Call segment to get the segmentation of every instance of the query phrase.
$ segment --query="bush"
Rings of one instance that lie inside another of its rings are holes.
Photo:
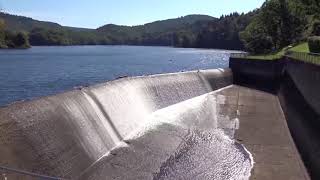
[[[312,34],[316,36],[320,36],[320,21],[316,21],[313,23],[313,27]]]
[[[30,48],[30,45],[28,36],[25,32],[21,32],[15,33],[10,31],[6,31],[5,33],[5,37],[6,45],[8,48]]]
[[[13,40],[13,41],[15,45],[15,47],[20,48],[26,48],[30,47],[29,40],[29,39],[28,35],[24,32],[20,32],[18,33],[17,33]]]
[[[308,40],[308,44],[310,52],[315,53],[320,53],[320,36],[312,36],[314,37],[310,37]]]
[[[272,39],[273,38],[265,33],[265,29],[256,21],[255,21],[249,25],[245,30],[239,34],[241,36],[240,37],[244,43],[246,50],[254,54],[266,54],[272,52],[272,51],[274,48],[274,44],[272,40]]]
[[[5,29],[4,31],[5,27],[4,22],[1,18],[0,21],[0,50],[2,48],[6,48],[7,47],[5,41]]]

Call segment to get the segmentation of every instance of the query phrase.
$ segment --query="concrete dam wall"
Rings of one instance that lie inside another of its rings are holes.
[[[319,96],[320,88],[320,66],[305,63],[291,59],[287,59],[282,82],[278,94],[282,107],[286,115],[289,127],[301,155],[312,179],[320,179],[320,171],[319,173],[320,165],[320,130],[320,94]]]
[[[320,66],[304,62],[289,58],[285,58],[273,61],[249,60],[231,58],[230,63],[230,67],[234,74],[234,83],[250,87],[266,90],[271,92],[278,96],[282,108],[286,117],[286,120],[292,136],[308,171],[312,179],[320,179],[320,150],[320,135],[319,131],[320,127]]]
[[[0,109],[0,166],[33,173],[62,178],[73,179],[107,179],[111,177],[115,179],[170,179],[164,162],[170,163],[166,160],[179,154],[177,151],[184,151],[185,144],[190,141],[195,142],[208,151],[219,148],[221,152],[212,152],[212,158],[218,162],[223,159],[229,163],[223,165],[225,174],[221,173],[223,164],[214,163],[209,167],[215,167],[207,177],[220,175],[218,179],[237,177],[237,179],[245,179],[249,177],[252,164],[252,159],[244,147],[228,138],[225,134],[232,135],[237,123],[236,119],[229,119],[225,121],[217,122],[215,107],[217,96],[211,95],[212,91],[231,85],[233,81],[231,69],[218,69],[199,71],[139,77],[125,78],[98,85],[26,102],[19,102]],[[12,174],[11,179],[21,179],[21,176]],[[117,163],[104,163],[111,159],[117,159]],[[138,166],[141,162],[149,163],[147,167]],[[128,161],[127,166],[119,165],[122,161]],[[211,130],[219,128],[227,133]],[[142,146],[144,142],[152,147]],[[117,169],[107,170],[109,166]],[[133,146],[141,150],[132,150]],[[151,123],[157,124],[145,126]],[[143,169],[137,171],[138,167]]]

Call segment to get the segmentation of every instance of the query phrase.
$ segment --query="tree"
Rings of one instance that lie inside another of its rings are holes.
[[[315,53],[320,53],[320,36],[312,36],[314,37],[309,37],[308,40],[308,44],[310,51],[310,52]]]
[[[27,33],[21,32],[20,32],[16,34],[10,31],[5,30],[5,24],[4,20],[0,19],[0,48],[26,48],[30,47],[30,46]]]
[[[297,14],[289,8],[289,1],[287,0],[279,0],[280,8],[280,28],[279,26],[280,32],[280,39],[279,46],[280,48],[284,47],[301,39],[302,32],[305,25],[303,22],[302,17],[304,17],[300,14]]]
[[[199,32],[197,33],[195,43],[196,47],[203,48],[210,48],[233,49],[239,49],[243,50],[244,48],[242,41],[240,40],[239,33],[244,30],[256,13],[255,11],[244,14],[232,13],[228,15],[221,16],[219,20],[207,22],[206,24],[201,27]]]
[[[313,23],[312,34],[316,36],[320,36],[320,21],[319,20]]]
[[[70,43],[70,41],[68,35],[65,31],[58,29],[50,29],[38,28],[34,28],[30,33],[30,41],[32,45],[69,45]]]
[[[26,48],[30,47],[29,39],[28,35],[24,32],[21,32],[17,33],[13,40],[15,47],[22,48]]]
[[[258,19],[255,19],[246,29],[246,30],[240,33],[240,36],[245,46],[248,51],[257,54],[270,53],[274,48],[274,44],[271,36],[268,35],[262,25],[260,24],[259,23]]]
[[[191,47],[191,42],[190,38],[186,35],[183,35],[182,40],[182,47],[186,48]]]
[[[0,48],[6,48],[7,47],[5,41],[5,24],[3,20],[1,18],[0,20]]]
[[[263,39],[267,41],[261,45],[265,48],[269,47],[269,53],[273,50],[278,50],[302,39],[302,33],[305,27],[305,24],[302,19],[303,17],[302,15],[297,13],[298,12],[295,0],[290,1],[286,0],[267,0],[263,5],[258,15],[256,17],[254,22],[253,20],[242,35],[242,39],[245,43],[246,47],[250,48],[249,50],[251,51],[255,50],[255,53],[266,51],[266,49],[260,50],[256,47],[251,47],[254,45],[261,46],[258,42]]]

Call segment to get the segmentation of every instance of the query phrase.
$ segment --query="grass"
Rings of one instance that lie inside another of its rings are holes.
[[[294,47],[289,49],[290,51],[288,55],[290,57],[294,58],[294,59],[310,63],[320,65],[320,56],[312,54],[308,54],[310,53],[308,45],[308,43],[304,42],[305,43],[298,44],[298,45]],[[290,53],[291,52],[293,53]]]
[[[309,52],[309,47],[307,42],[303,42],[305,43],[298,44],[297,46],[293,46],[295,47],[288,49],[291,51],[298,52],[309,53],[310,51]]]
[[[308,44],[307,42],[303,42],[292,47],[293,46],[290,46],[286,47],[279,51],[274,53],[262,55],[255,55],[241,56],[237,58],[242,58],[254,60],[276,60],[282,58],[288,50],[288,54],[286,54],[286,55],[295,59],[298,60],[314,64],[316,64],[320,65],[320,56],[309,54],[310,53],[309,49]]]
[[[285,53],[285,51],[289,48],[287,47],[286,47],[281,50],[275,53],[268,54],[264,55],[252,55],[245,57],[248,59],[266,60],[273,60],[280,59]]]
[[[255,55],[245,57],[248,59],[259,60],[275,60],[280,58],[282,56],[279,56],[275,54],[269,54],[267,55]]]

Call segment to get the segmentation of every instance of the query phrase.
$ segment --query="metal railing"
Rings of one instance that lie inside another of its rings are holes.
[[[232,53],[231,52],[230,57],[235,58],[245,58],[250,54],[246,53]]]
[[[290,51],[286,51],[284,56],[297,60],[318,65],[320,65],[320,54],[316,53],[309,53]],[[251,56],[247,53],[231,53],[230,56],[231,58],[250,59],[255,59],[255,58],[256,57],[256,59],[262,59],[264,58],[264,56]],[[265,59],[270,59],[271,56],[274,59],[279,59],[282,57],[284,57],[282,55],[278,55],[268,56],[266,54]]]
[[[247,59],[268,60],[275,60],[280,59],[284,56],[276,54],[259,55],[251,55],[248,53],[231,53],[230,56],[230,58]]]
[[[285,57],[286,56],[293,59],[306,62],[309,63],[320,65],[320,54],[314,53],[295,52],[293,51],[288,51],[285,53]]]

